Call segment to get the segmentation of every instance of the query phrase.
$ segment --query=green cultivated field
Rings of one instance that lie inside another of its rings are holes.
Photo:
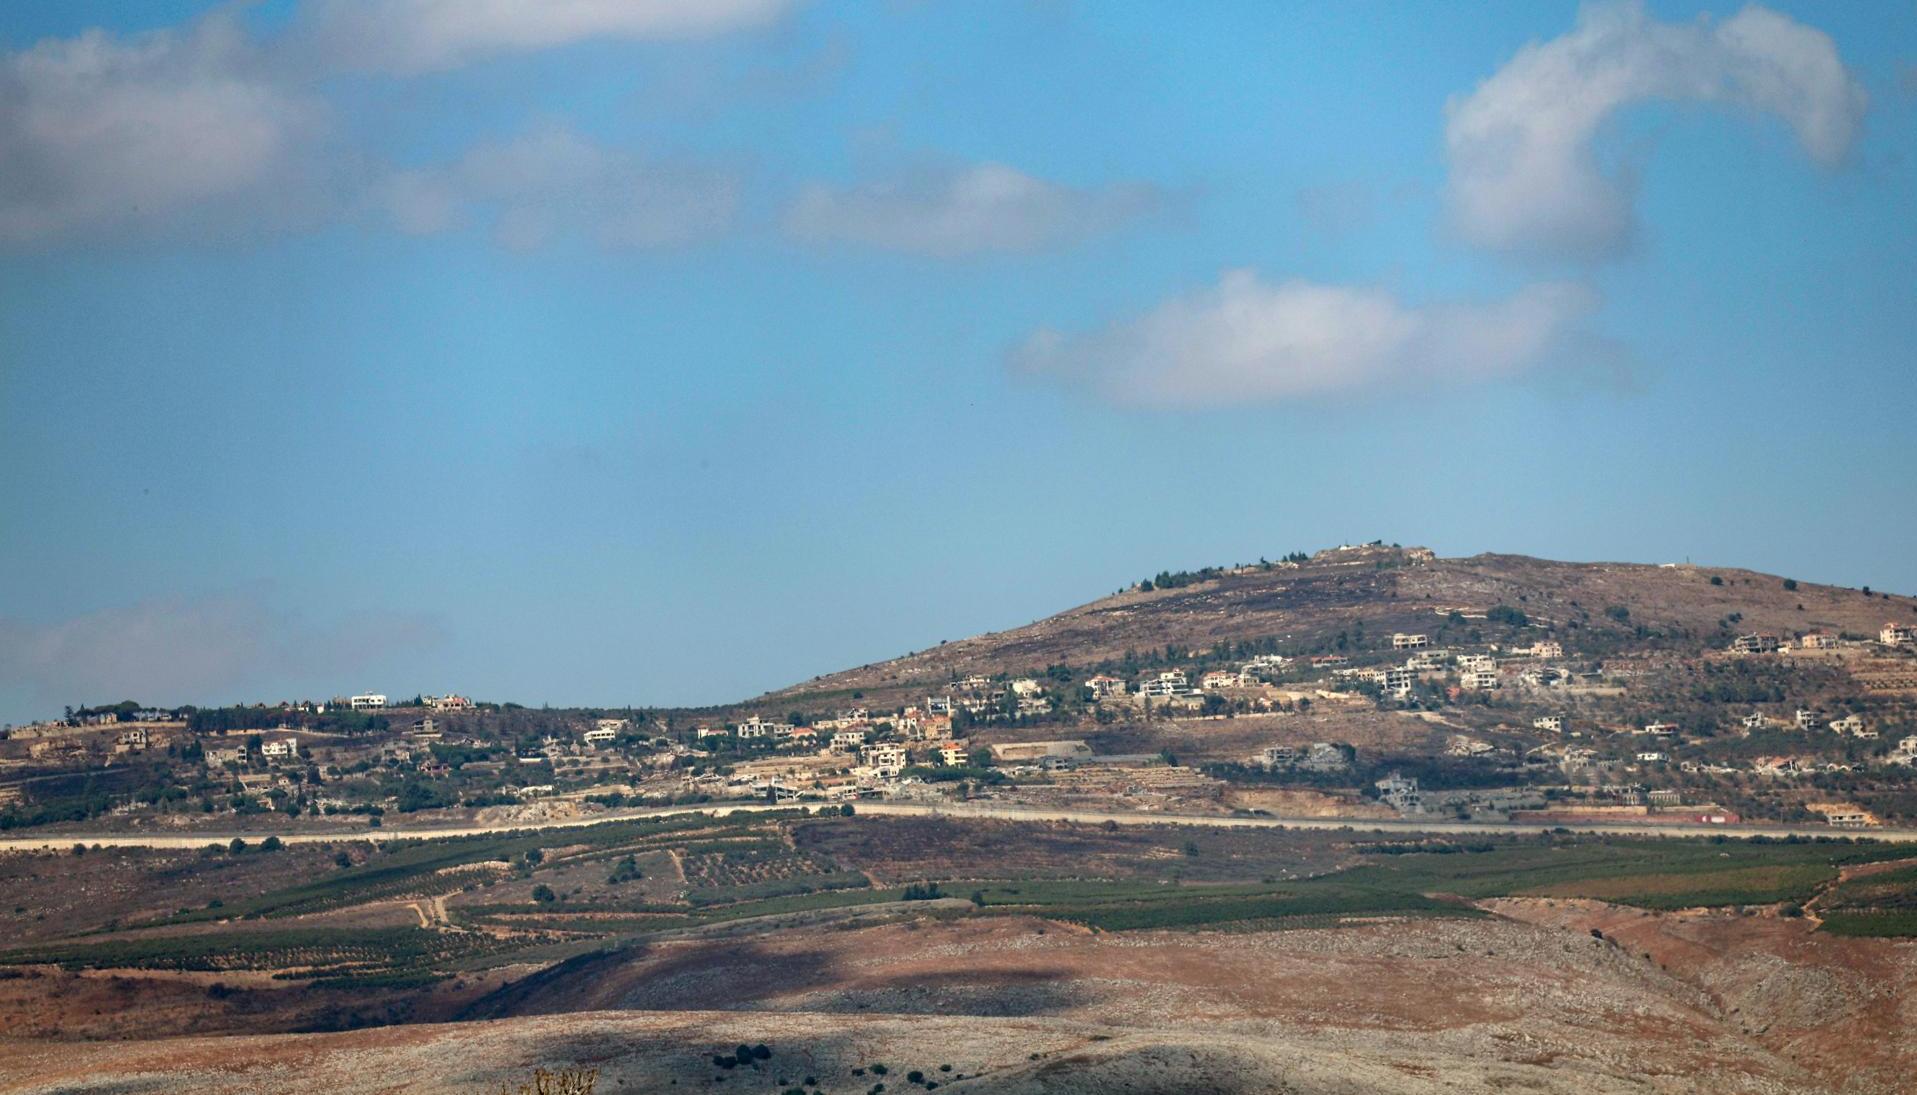
[[[353,865],[229,904],[0,951],[0,965],[47,963],[71,967],[265,971],[330,983],[403,984],[443,975],[639,942],[664,933],[737,925],[727,931],[764,931],[805,918],[1028,915],[1076,923],[1103,931],[1268,929],[1331,925],[1379,917],[1477,917],[1472,900],[1511,895],[1589,898],[1656,909],[1811,903],[1829,932],[1858,935],[1917,936],[1917,866],[1896,866],[1834,886],[1840,869],[1911,857],[1895,846],[1853,842],[1615,839],[1563,834],[1483,840],[1371,843],[1355,839],[1328,857],[1322,835],[1269,834],[1270,847],[1209,846],[1201,832],[1173,859],[1153,845],[1114,878],[922,878],[913,886],[873,887],[859,864],[814,848],[799,851],[788,838],[794,814],[743,818],[688,817],[612,824],[567,831],[358,846]],[[293,917],[315,913],[338,917],[451,894],[450,923],[429,927],[294,926]],[[1281,856],[1288,840],[1328,864],[1324,874],[1301,878],[1255,877]],[[1101,864],[1131,836],[1083,828],[1068,834]],[[619,877],[619,864],[636,855],[647,861],[645,882]],[[845,818],[806,825],[890,826],[887,819]],[[1195,861],[1212,877],[1233,881],[1180,881]],[[934,895],[960,900],[928,904],[913,899]]]

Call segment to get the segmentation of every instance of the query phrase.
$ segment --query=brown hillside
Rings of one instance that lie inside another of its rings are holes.
[[[1372,641],[1396,631],[1431,632],[1450,620],[1454,629],[1487,628],[1482,616],[1496,605],[1515,607],[1530,618],[1529,636],[1588,646],[1633,636],[1640,625],[1658,632],[1663,643],[1696,648],[1722,645],[1726,620],[1735,631],[1769,631],[1788,637],[1819,630],[1874,636],[1887,620],[1917,621],[1917,600],[1806,582],[1787,590],[1784,578],[1735,568],[1614,563],[1571,563],[1500,554],[1438,559],[1425,549],[1373,546],[1322,551],[1305,563],[1242,568],[1180,588],[1126,591],[1015,629],[968,638],[881,663],[828,675],[771,694],[778,697],[856,690],[906,689],[937,684],[958,675],[1032,672],[1058,662],[1082,667],[1175,644],[1200,651],[1220,642],[1271,638],[1295,648],[1361,629]],[[1625,622],[1606,614],[1615,605],[1629,611]],[[1448,615],[1454,610],[1467,618],[1461,625]]]

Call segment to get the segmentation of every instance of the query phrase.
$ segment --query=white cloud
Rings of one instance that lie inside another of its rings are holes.
[[[1297,280],[1268,285],[1247,269],[1227,272],[1216,287],[1168,300],[1143,315],[1079,336],[1044,330],[1033,335],[1011,355],[1014,369],[1079,385],[1119,404],[1184,407],[1221,406],[1275,402],[1341,393],[1472,382],[1514,375],[1539,365],[1576,335],[1579,322],[1597,308],[1596,294],[1580,284],[1537,284],[1493,304],[1405,305],[1383,290],[1327,285]]]
[[[413,234],[434,234],[457,228],[477,219],[490,219],[494,240],[511,249],[529,251],[563,235],[580,235],[609,247],[648,247],[672,245],[719,233],[729,225],[738,201],[739,182],[731,174],[707,168],[651,162],[594,144],[565,129],[547,129],[504,142],[477,146],[453,164],[399,172],[384,182],[376,199],[398,229]]]
[[[313,100],[273,82],[257,50],[232,21],[216,16],[179,31],[160,31],[121,40],[96,30],[68,39],[52,39],[0,58],[0,244],[28,244],[63,235],[150,231],[198,216],[227,220],[237,199],[253,207],[284,207],[298,197],[299,160],[322,133],[325,113]]]
[[[769,25],[793,6],[793,0],[543,0],[537,3],[512,0],[326,0],[313,8],[303,28],[315,51],[332,66],[352,70],[413,74],[450,69],[494,56],[560,47],[595,38],[642,40],[699,38]]]
[[[396,0],[387,4],[329,3],[299,16],[294,29],[272,40],[251,36],[236,16],[222,11],[183,27],[124,37],[97,30],[0,55],[0,246],[30,246],[64,238],[135,239],[166,235],[191,237],[319,225],[370,205],[383,206],[402,230],[430,234],[480,215],[491,215],[495,237],[510,247],[534,247],[553,235],[578,230],[612,246],[647,246],[695,238],[730,220],[737,182],[724,174],[601,148],[559,132],[477,147],[454,165],[400,173],[368,162],[337,138],[326,101],[311,89],[326,76],[364,67],[409,72],[447,68],[497,53],[551,48],[594,37],[659,38],[714,34],[769,22],[791,0],[555,0],[535,5],[497,0]]]
[[[313,681],[365,670],[389,654],[439,643],[444,635],[431,619],[390,615],[355,618],[351,625],[318,625],[273,608],[261,590],[244,590],[196,598],[163,598],[112,608],[45,625],[0,618],[0,686],[23,687],[46,704],[114,702],[127,697],[149,703],[203,702],[233,699],[234,692],[292,678]]]
[[[1847,156],[1868,103],[1863,87],[1844,66],[1829,35],[1757,5],[1721,22],[1662,23],[1648,16],[1638,1],[1587,5],[1571,33],[1526,47],[1469,95],[1448,105],[1449,208],[1455,227],[1468,242],[1498,250],[1578,258],[1599,258],[1627,247],[1635,231],[1634,184],[1628,172],[1603,170],[1592,142],[1600,130],[1620,109],[1651,100],[1719,103],[1777,116],[1790,127],[1808,154],[1821,165],[1836,166]]]
[[[1076,242],[1112,230],[1161,207],[1162,192],[1141,184],[1082,190],[1038,179],[1003,164],[987,163],[957,168],[925,169],[898,178],[842,189],[816,185],[805,190],[787,213],[786,228],[796,238],[817,242],[837,242],[939,257],[954,257],[989,252],[1028,252]]]

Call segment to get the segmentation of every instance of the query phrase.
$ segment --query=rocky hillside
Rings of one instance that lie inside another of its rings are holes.
[[[1340,633],[1359,647],[1399,630],[1430,633],[1437,642],[1498,634],[1522,613],[1524,639],[1553,638],[1572,648],[1601,652],[1646,645],[1699,649],[1721,645],[1736,631],[1766,631],[1788,636],[1814,631],[1874,636],[1887,620],[1917,623],[1917,600],[1870,591],[1812,584],[1735,568],[1617,563],[1567,563],[1499,553],[1441,559],[1425,549],[1374,545],[1323,550],[1307,560],[1171,576],[1170,588],[1140,586],[1025,626],[957,641],[892,660],[816,678],[773,695],[908,689],[945,682],[956,675],[1034,672],[1057,662],[1083,667],[1173,645],[1201,651],[1221,642],[1272,641],[1294,651],[1332,643]]]

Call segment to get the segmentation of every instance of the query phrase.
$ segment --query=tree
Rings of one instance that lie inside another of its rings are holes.
[[[1798,583],[1795,579],[1785,578],[1782,583],[1783,588],[1787,591],[1796,591],[1798,588]]]
[[[228,850],[231,854],[238,855],[245,851],[247,847],[246,841],[239,837],[234,837],[228,846]]]
[[[1491,622],[1504,624],[1514,627],[1525,627],[1528,623],[1528,618],[1524,612],[1508,605],[1496,605],[1487,612],[1487,619]]]
[[[261,842],[261,851],[271,852],[280,850],[283,846],[281,839],[275,835],[270,835]]]
[[[547,885],[542,883],[534,887],[531,892],[532,899],[540,903],[550,903],[556,901],[556,896],[553,890]]]

